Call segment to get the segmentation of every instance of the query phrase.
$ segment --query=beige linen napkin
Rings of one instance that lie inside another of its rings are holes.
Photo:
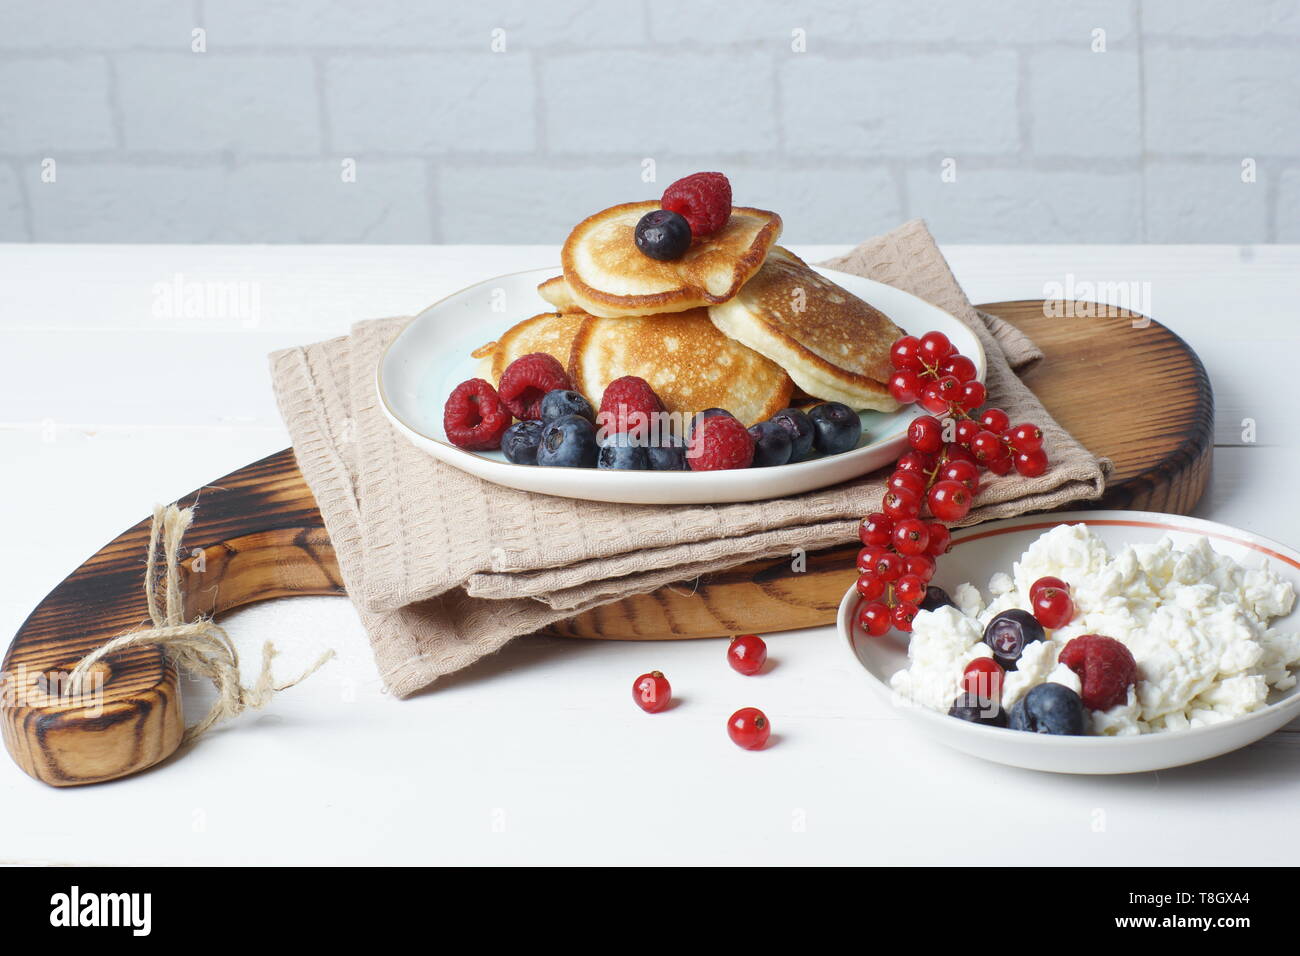
[[[384,681],[399,697],[408,695],[522,635],[595,606],[759,558],[853,541],[859,516],[878,507],[883,489],[882,473],[794,497],[750,503],[675,507],[618,505],[536,495],[495,486],[436,461],[395,433],[378,407],[373,381],[378,357],[408,319],[357,322],[351,335],[271,355],[273,382],[301,469],[319,504],[348,590],[369,633]],[[988,476],[966,524],[1098,497],[1104,486],[1104,466],[1055,423],[1011,369],[1034,363],[1042,354],[1012,326],[990,316],[983,320],[968,302],[923,223],[917,220],[860,246],[828,265],[895,285],[947,310],[976,331],[987,354],[989,401],[1006,409],[1014,421],[1032,420],[1042,425],[1054,467],[1037,479]]]

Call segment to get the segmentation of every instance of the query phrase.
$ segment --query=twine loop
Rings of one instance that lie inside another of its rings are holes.
[[[207,616],[188,622],[184,621],[184,596],[180,587],[179,556],[181,539],[193,520],[193,508],[180,509],[174,504],[154,507],[144,582],[148,609],[153,626],[120,635],[81,659],[68,676],[71,693],[79,693],[86,674],[99,660],[131,646],[160,645],[178,667],[209,679],[217,690],[217,699],[205,717],[185,730],[182,744],[194,741],[219,722],[251,709],[262,708],[275,693],[297,685],[336,655],[330,649],[295,680],[276,685],[270,664],[277,653],[271,641],[263,644],[261,673],[251,688],[241,683],[238,651],[224,629]],[[163,571],[163,607],[159,603],[159,563]]]

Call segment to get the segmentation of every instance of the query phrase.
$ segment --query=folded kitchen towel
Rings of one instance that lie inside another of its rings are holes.
[[[396,434],[379,408],[373,382],[378,357],[409,319],[382,319],[357,323],[348,336],[272,354],[273,385],[302,471],[320,506],[348,590],[367,628],[385,683],[404,697],[522,635],[596,606],[756,559],[843,544],[855,539],[858,518],[879,506],[885,476],[879,472],[841,485],[787,498],[740,504],[663,506],[615,505],[525,493],[484,482],[433,459]],[[989,476],[965,524],[1096,498],[1102,493],[1106,466],[1058,426],[1012,370],[1033,364],[1042,354],[1010,324],[977,313],[965,297],[924,224],[917,220],[862,245],[827,265],[895,285],[946,310],[975,330],[987,354],[989,400],[1017,419],[1040,423],[1054,467],[1036,479]]]

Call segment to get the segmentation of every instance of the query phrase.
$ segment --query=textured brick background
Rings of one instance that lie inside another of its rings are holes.
[[[703,168],[727,170],[740,201],[781,211],[791,242],[849,242],[910,216],[924,216],[945,242],[1300,242],[1300,0],[1086,0],[735,2],[692,0],[457,0],[4,0],[0,5],[0,240],[164,242],[558,242],[577,218],[608,203],[654,195],[676,176]],[[207,52],[191,52],[194,30],[204,30]],[[344,161],[355,160],[356,182],[343,182]],[[53,159],[56,179],[42,182],[42,163]],[[1257,181],[1242,182],[1245,161],[1253,160]],[[1106,52],[1093,52],[1096,30],[1104,31]],[[949,160],[957,179],[940,177]]]

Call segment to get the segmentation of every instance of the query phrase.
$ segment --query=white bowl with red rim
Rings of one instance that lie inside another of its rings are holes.
[[[1300,687],[1272,692],[1265,707],[1241,717],[1193,729],[1124,737],[1054,736],[973,724],[901,699],[890,687],[891,675],[907,666],[906,636],[894,631],[882,638],[871,638],[855,623],[860,597],[852,586],[841,602],[838,614],[839,634],[872,690],[894,706],[910,725],[948,746],[987,760],[1023,768],[1060,773],[1111,774],[1152,771],[1189,764],[1231,752],[1271,734],[1300,715]],[[1181,548],[1200,536],[1207,537],[1213,549],[1243,563],[1261,563],[1300,589],[1300,551],[1244,530],[1200,519],[1152,512],[1096,510],[1005,519],[954,531],[951,551],[940,558],[933,583],[949,591],[966,581],[985,591],[990,576],[997,571],[1010,572],[1012,565],[1042,533],[1062,523],[1086,523],[1114,555],[1127,543],[1154,542],[1167,535]],[[1270,623],[1282,630],[1300,630],[1300,612],[1295,609]]]

